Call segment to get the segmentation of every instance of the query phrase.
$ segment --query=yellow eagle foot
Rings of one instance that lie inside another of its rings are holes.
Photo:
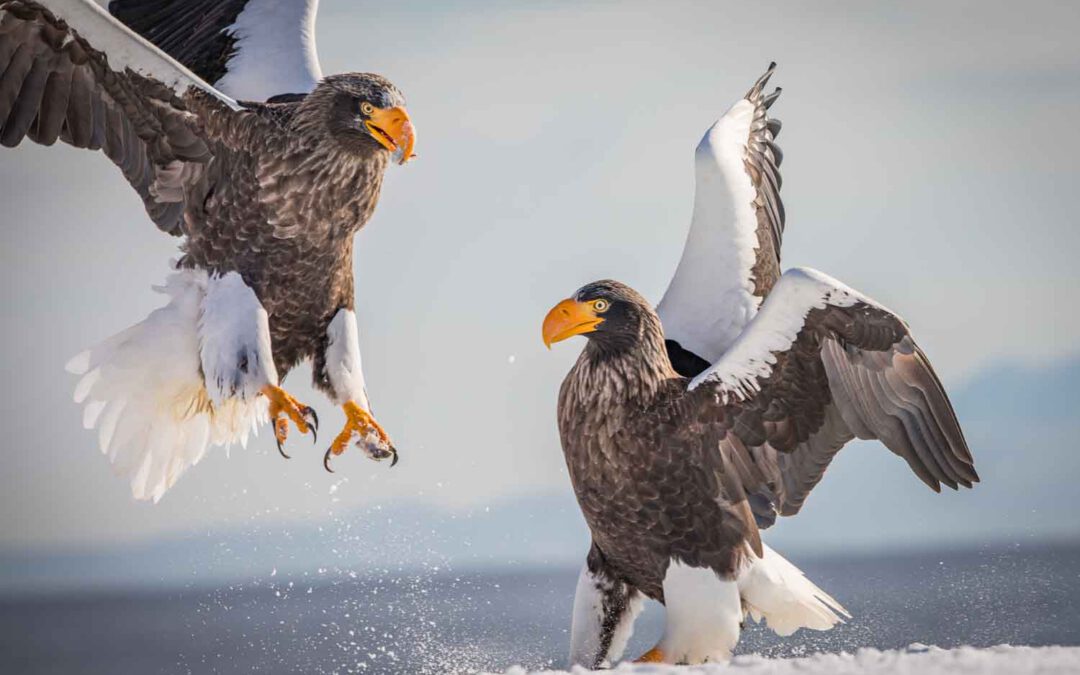
[[[287,437],[289,419],[293,422],[301,433],[306,434],[310,430],[313,436],[313,440],[317,442],[318,417],[314,410],[310,407],[300,403],[284,390],[276,386],[267,385],[260,392],[269,399],[269,413],[273,426],[274,434],[279,452],[286,459],[291,458],[282,449]]]
[[[634,663],[663,663],[666,658],[657,645],[647,652],[635,660]]]
[[[398,455],[386,432],[370,413],[353,401],[347,401],[342,407],[346,417],[345,427],[334,440],[324,456],[324,466],[327,471],[333,473],[329,463],[331,456],[342,454],[350,442],[354,442],[368,456],[378,462],[392,457],[391,466],[397,465]]]

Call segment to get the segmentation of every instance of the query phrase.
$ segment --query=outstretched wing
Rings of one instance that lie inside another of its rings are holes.
[[[695,158],[696,185],[692,222],[680,263],[657,311],[663,322],[676,369],[690,377],[718,358],[733,343],[780,275],[780,252],[785,216],[780,196],[782,155],[774,140],[780,129],[780,120],[770,119],[767,112],[782,90],[766,95],[763,90],[774,70],[774,63],[742,99],[737,102],[709,129],[697,147]]]
[[[266,101],[278,96],[309,93],[322,77],[315,44],[315,21],[319,0],[112,0],[108,6],[111,14],[225,93],[239,100]]]
[[[229,112],[237,105],[86,0],[57,0],[47,9],[36,2],[17,0],[0,3],[0,142],[9,147],[17,146],[24,137],[48,146],[58,139],[75,147],[102,150],[119,168],[142,199],[148,213],[160,229],[174,235],[183,234],[185,202],[193,196],[192,187],[200,181],[212,153],[201,122],[188,108],[192,90]]]
[[[905,323],[889,310],[826,275],[810,269],[792,269],[782,276],[758,313],[739,338],[717,362],[691,382],[688,403],[699,430],[719,447],[723,471],[736,475],[747,495],[768,495],[781,516],[796,514],[834,456],[851,438],[878,439],[905,461],[920,479],[937,492],[941,485],[970,487],[979,479],[953,408],[927,357],[914,341]],[[750,500],[760,524],[760,509]]]

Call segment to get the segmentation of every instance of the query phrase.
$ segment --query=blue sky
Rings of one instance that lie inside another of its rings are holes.
[[[27,147],[0,152],[0,201],[3,205],[0,319],[6,327],[1,359],[11,394],[0,403],[7,459],[0,480],[0,550],[63,546],[104,547],[182,533],[233,530],[251,522],[319,522],[332,498],[339,508],[417,502],[453,509],[569,490],[553,423],[557,387],[580,347],[573,342],[544,351],[538,327],[546,309],[588,280],[616,277],[658,300],[678,258],[692,208],[692,150],[706,127],[747,89],[771,59],[781,64],[773,82],[786,90],[773,110],[784,123],[785,265],[815,266],[887,304],[906,318],[951,390],[1004,363],[1046,367],[1077,354],[1080,232],[1073,207],[1080,155],[1080,49],[1075,38],[1080,8],[1063,3],[748,4],[550,3],[539,6],[467,2],[425,11],[420,3],[323,2],[317,38],[324,72],[371,69],[389,76],[406,94],[419,135],[418,161],[390,172],[378,213],[356,242],[357,288],[365,369],[376,412],[398,441],[404,460],[392,472],[357,455],[341,457],[336,478],[322,472],[320,449],[296,439],[291,462],[281,460],[266,436],[246,451],[216,452],[184,477],[158,506],[134,503],[82,427],[63,365],[69,356],[140,319],[162,301],[149,287],[163,280],[177,244],[150,225],[137,198],[105,157],[72,149]],[[342,416],[309,387],[306,367],[288,379],[295,394],[316,406],[327,429],[339,425]],[[896,462],[845,469],[845,480],[857,481],[882,468],[908,479]],[[836,526],[808,518],[791,523],[806,538]]]

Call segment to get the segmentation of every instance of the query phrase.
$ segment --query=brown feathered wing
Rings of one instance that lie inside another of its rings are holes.
[[[810,491],[817,485],[835,454],[852,438],[877,439],[906,462],[922,481],[937,492],[941,485],[970,487],[979,479],[957,418],[937,374],[901,319],[881,305],[818,271],[794,268],[783,275],[756,316],[724,356],[691,382],[686,403],[688,422],[716,448],[717,469],[728,476],[724,485],[747,494],[768,495],[777,513],[790,516],[799,511]]]
[[[150,217],[160,229],[174,235],[184,234],[184,212],[189,199],[205,197],[196,188],[213,153],[197,116],[190,112],[183,96],[192,87],[219,101],[226,111],[234,104],[90,3],[68,0],[55,3],[55,13],[34,2],[18,0],[0,3],[0,143],[11,148],[25,138],[48,146],[59,140],[79,148],[100,149],[118,166],[142,199]],[[93,35],[92,43],[82,31]]]

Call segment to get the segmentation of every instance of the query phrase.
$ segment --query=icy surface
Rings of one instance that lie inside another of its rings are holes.
[[[891,674],[934,675],[948,673],[977,673],[981,675],[1037,673],[1080,673],[1080,647],[1018,647],[1003,645],[981,649],[966,647],[943,649],[915,644],[901,650],[861,649],[854,653],[818,654],[800,658],[775,659],[754,655],[737,656],[730,664],[687,667],[624,664],[609,672],[640,675],[717,675],[724,673],[743,675],[785,675],[789,673],[803,675],[864,675]],[[505,675],[526,675],[529,671],[522,668],[510,668]],[[591,672],[580,668],[570,671],[575,675]],[[555,675],[569,671],[534,671]]]

